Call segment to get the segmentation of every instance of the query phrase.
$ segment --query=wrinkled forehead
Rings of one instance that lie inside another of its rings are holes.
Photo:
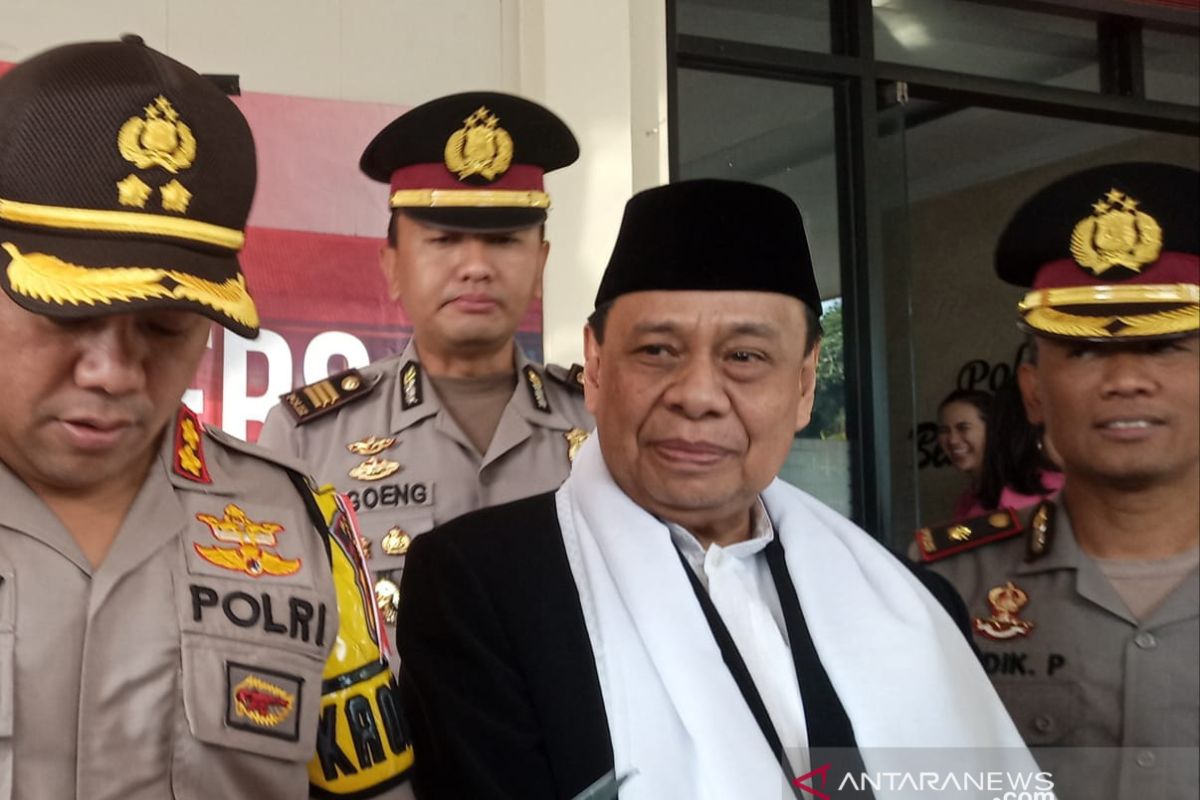
[[[804,336],[806,332],[805,305],[798,299],[781,293],[754,291],[708,291],[700,290],[678,291],[635,291],[616,297],[609,312],[609,325],[628,331],[716,332],[757,334],[787,338]]]

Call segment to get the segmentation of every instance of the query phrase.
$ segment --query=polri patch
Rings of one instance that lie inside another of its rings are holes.
[[[227,688],[226,726],[295,742],[299,737],[300,704],[304,679],[299,676],[235,662],[226,661]]]

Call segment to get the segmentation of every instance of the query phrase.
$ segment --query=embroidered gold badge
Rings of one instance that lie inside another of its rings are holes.
[[[399,598],[399,588],[393,581],[386,579],[380,579],[374,586],[376,604],[387,624],[392,625],[396,623]]]
[[[123,124],[118,133],[117,144],[122,157],[141,169],[158,166],[173,174],[192,165],[196,155],[197,145],[195,137],[166,97],[160,95],[144,109],[145,117],[131,117]]]
[[[236,716],[245,718],[257,725],[267,727],[276,727],[287,719],[295,708],[295,697],[281,687],[250,674],[234,687],[234,708]]]
[[[411,543],[411,538],[409,534],[399,527],[391,527],[381,541],[381,547],[386,554],[394,556],[405,555],[407,552]]]
[[[369,481],[376,481],[387,477],[399,471],[403,467],[397,462],[372,456],[348,471],[349,476],[358,480]]]
[[[1018,618],[1018,613],[1029,601],[1028,595],[1011,581],[1006,584],[989,589],[987,599],[992,615],[986,618],[974,618],[974,629],[980,634],[994,640],[1006,640],[1028,635],[1034,627],[1034,623]]]
[[[195,551],[208,562],[221,568],[244,573],[252,577],[269,576],[277,577],[295,574],[301,567],[302,559],[285,559],[273,550],[277,547],[277,534],[285,530],[281,524],[273,522],[258,522],[251,520],[238,505],[231,503],[225,507],[221,518],[201,513],[196,514],[196,519],[206,524],[215,539],[233,545],[229,547],[194,544]]]
[[[197,449],[200,441],[200,435],[193,420],[185,417],[180,422],[180,436],[182,441],[177,453],[180,467],[196,478],[201,478],[203,465],[198,455]]]
[[[464,127],[455,131],[446,142],[444,150],[445,166],[461,180],[477,174],[491,180],[508,170],[513,157],[513,141],[507,131],[498,126],[499,119],[485,107],[481,107],[464,120]]]
[[[347,444],[346,447],[353,454],[365,456],[373,456],[395,445],[396,441],[395,437],[377,437],[373,435]]]
[[[1077,223],[1073,231],[1070,244],[1071,253],[1078,264],[1098,276],[1113,267],[1125,267],[1137,273],[1145,265],[1157,259],[1162,247],[1162,230],[1157,221],[1148,214],[1138,209],[1138,201],[1114,188],[1093,205],[1093,214]]]
[[[144,208],[152,192],[152,188],[135,175],[131,173],[116,184],[118,191],[118,202],[124,206]]]
[[[580,449],[589,436],[588,432],[580,428],[575,427],[564,433],[568,446],[567,454],[569,461],[573,463]]]

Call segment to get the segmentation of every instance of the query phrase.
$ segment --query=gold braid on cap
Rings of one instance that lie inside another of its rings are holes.
[[[411,207],[415,208],[496,207],[531,208],[546,209],[550,207],[550,198],[546,192],[535,190],[506,190],[484,189],[475,190],[455,189],[409,189],[394,191],[390,198],[390,208]]]
[[[1048,307],[1033,308],[1024,315],[1023,322],[1035,330],[1072,338],[1110,339],[1172,335],[1190,332],[1200,328],[1200,308],[1193,305],[1172,310],[1143,314],[1095,317],[1070,314]],[[1121,327],[1114,327],[1118,322]]]
[[[31,298],[58,305],[94,305],[154,299],[186,300],[202,304],[247,327],[258,328],[259,320],[257,310],[245,287],[244,277],[240,274],[218,283],[179,271],[150,267],[81,267],[42,253],[22,254],[14,244],[7,242],[0,245],[12,258],[7,267],[7,275],[13,291]]]

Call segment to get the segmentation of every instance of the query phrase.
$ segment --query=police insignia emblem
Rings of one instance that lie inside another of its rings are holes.
[[[387,624],[396,624],[399,597],[399,588],[393,581],[386,579],[380,579],[375,585],[375,596],[377,606]]]
[[[291,575],[299,571],[303,559],[285,559],[273,550],[277,547],[277,534],[284,531],[283,525],[273,522],[258,522],[251,520],[239,506],[230,502],[225,508],[221,518],[201,513],[196,514],[196,519],[208,526],[213,537],[232,546],[228,547],[193,544],[195,551],[206,561],[221,568],[244,573],[252,577],[269,576],[275,577]]]
[[[212,483],[205,464],[201,434],[201,423],[195,413],[185,406],[181,406],[178,416],[176,428],[174,469],[175,473],[187,479],[201,483]]]
[[[381,542],[381,546],[384,552],[388,555],[396,556],[406,554],[411,543],[411,538],[409,534],[397,526],[388,530]]]
[[[407,410],[422,404],[422,395],[420,375],[420,368],[416,362],[410,361],[405,364],[401,371],[402,397],[402,409]]]
[[[476,174],[491,180],[508,170],[513,158],[513,140],[506,130],[498,126],[499,119],[484,106],[480,107],[464,120],[464,127],[457,130],[448,138],[444,150],[444,159],[447,169],[455,174],[462,180]]]
[[[173,174],[192,165],[197,151],[197,142],[189,127],[182,121],[170,101],[161,95],[144,109],[145,117],[131,117],[123,124],[118,133],[117,144],[122,157],[140,169],[158,166]]]
[[[295,696],[281,687],[253,675],[248,675],[233,688],[234,710],[237,717],[244,718],[258,726],[269,727],[276,727],[286,720],[295,708]]]
[[[349,476],[358,480],[367,481],[377,481],[396,473],[403,467],[397,462],[372,456],[348,471]]]
[[[346,447],[353,454],[365,456],[373,456],[395,445],[396,441],[395,437],[377,437],[373,435],[347,444]]]
[[[569,462],[573,463],[580,449],[589,436],[588,432],[580,428],[575,427],[564,433],[568,446],[567,454]]]
[[[1005,585],[994,587],[988,591],[987,600],[992,615],[986,618],[978,617],[974,619],[974,627],[977,633],[994,640],[1006,640],[1029,635],[1035,623],[1018,618],[1018,613],[1029,601],[1028,595],[1009,580]]]
[[[536,408],[544,413],[549,413],[551,408],[545,392],[544,384],[541,377],[535,368],[527,365],[524,369],[524,373],[532,402]]]
[[[1092,206],[1093,214],[1077,223],[1072,233],[1070,248],[1073,257],[1079,265],[1098,276],[1114,267],[1124,267],[1136,273],[1145,265],[1154,262],[1158,257],[1162,247],[1162,229],[1154,218],[1139,209],[1137,200],[1114,188]]]

